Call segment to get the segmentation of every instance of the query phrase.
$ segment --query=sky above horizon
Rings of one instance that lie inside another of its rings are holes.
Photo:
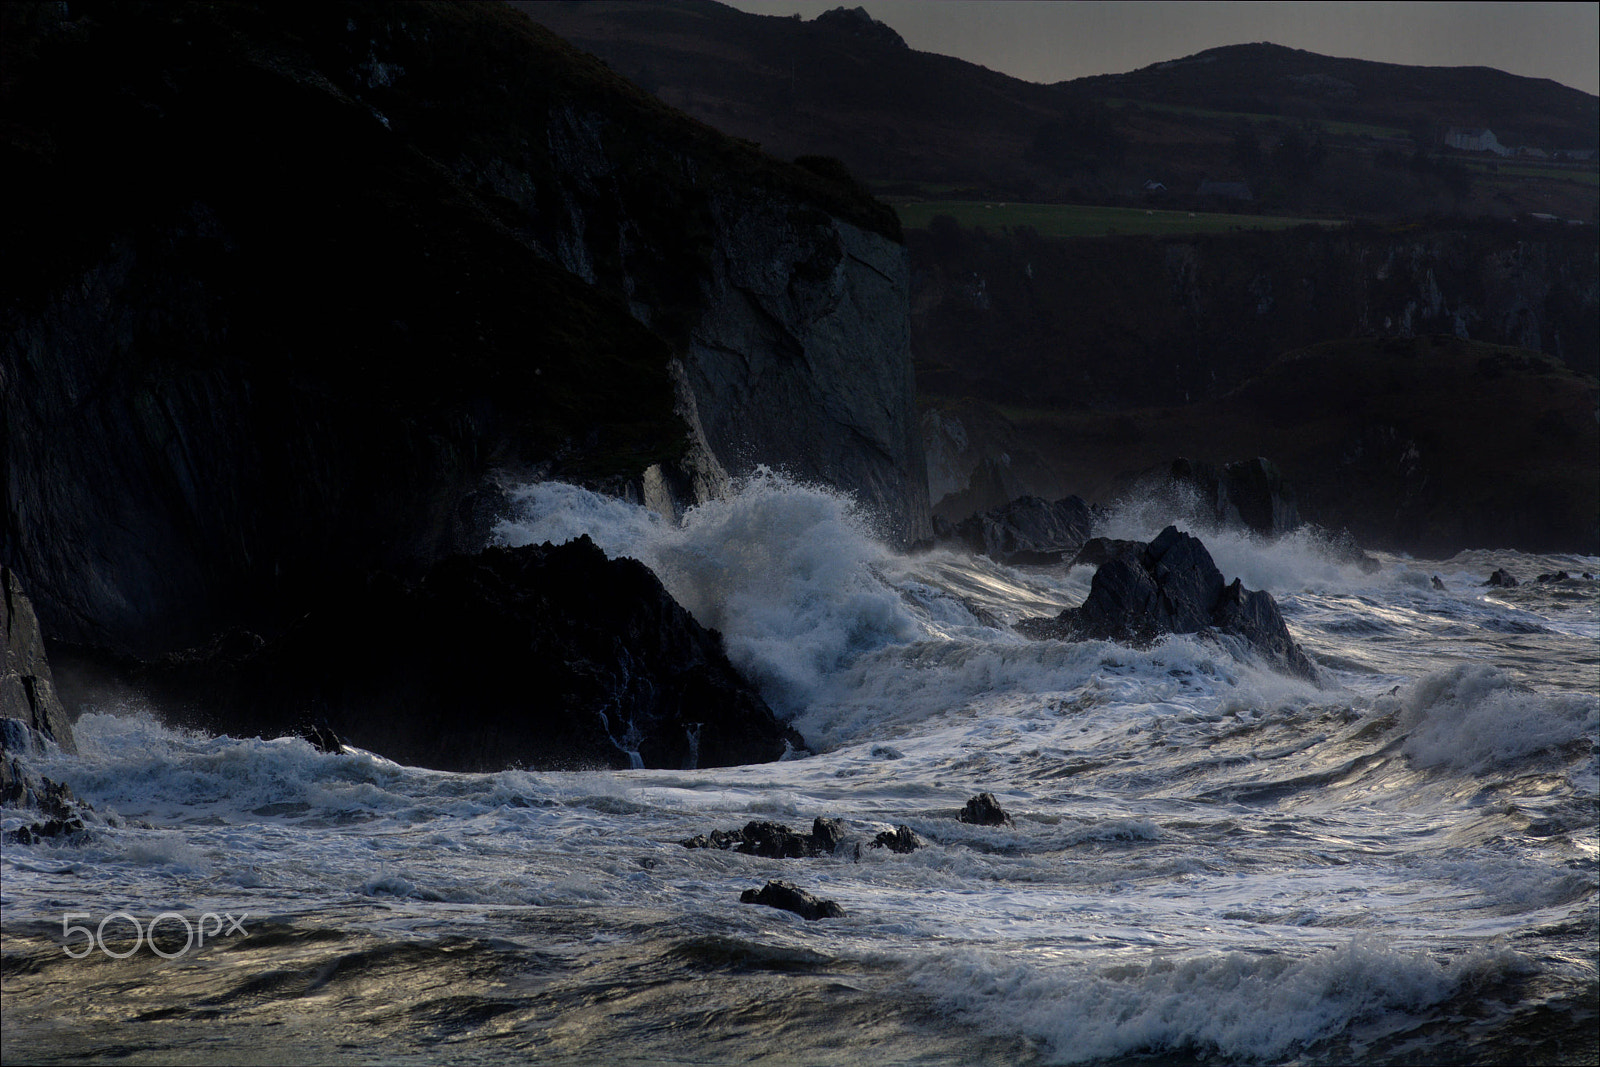
[[[1600,92],[1600,3],[1326,2],[1218,2],[1214,0],[1143,0],[1139,2],[1036,0],[726,0],[741,10],[771,15],[799,14],[808,20],[835,6],[861,7],[896,30],[913,49],[958,57],[1026,80],[1046,83],[1103,73],[1121,73],[1218,46],[1265,41],[1327,55],[1423,66],[1489,66],[1518,75],[1550,79],[1594,95]]]

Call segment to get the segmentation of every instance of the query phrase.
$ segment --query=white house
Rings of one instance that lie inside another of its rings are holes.
[[[1458,150],[1475,152],[1488,151],[1500,156],[1508,156],[1513,151],[1500,144],[1491,130],[1484,128],[1450,127],[1444,135],[1444,144]]]

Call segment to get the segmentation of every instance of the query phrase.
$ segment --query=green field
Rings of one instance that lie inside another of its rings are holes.
[[[1506,163],[1490,164],[1474,160],[1465,162],[1467,167],[1477,173],[1491,177],[1514,178],[1531,177],[1573,182],[1600,187],[1600,171],[1592,168],[1571,168],[1540,165],[1536,163]],[[1490,166],[1496,167],[1492,172]]]
[[[1338,220],[1090,206],[968,201],[922,201],[894,204],[905,228],[927,228],[934,215],[951,215],[965,228],[980,226],[994,230],[1030,227],[1044,237],[1083,237],[1122,234],[1180,234],[1283,229],[1306,224],[1329,226],[1341,225]]]

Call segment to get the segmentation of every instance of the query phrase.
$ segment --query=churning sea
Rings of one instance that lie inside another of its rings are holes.
[[[28,769],[65,783],[96,812],[86,839],[3,848],[3,1059],[8,1063],[473,1063],[1074,1064],[1597,1063],[1600,1013],[1597,824],[1600,640],[1600,559],[1479,550],[1436,562],[1383,555],[1369,574],[1308,531],[1271,542],[1178,519],[1205,542],[1225,576],[1270,592],[1323,675],[1318,685],[1270,671],[1237,646],[1189,635],[1148,647],[1024,640],[1008,624],[1082,601],[1090,568],[1011,567],[943,550],[908,556],[886,549],[846,498],[763,473],[675,525],[623,501],[552,482],[523,488],[496,539],[513,544],[589,535],[611,555],[641,558],[700,621],[723,632],[732,660],[804,735],[815,754],[740,768],[463,775],[403,766],[369,753],[321,754],[299,738],[233,738],[174,729],[135,697],[87,709],[75,726],[82,754],[31,756]],[[842,819],[859,844],[819,858],[779,860],[680,845],[687,837],[767,818],[806,832],[817,815]],[[741,892],[778,877],[840,904],[844,917],[815,921],[739,901]],[[1132,503],[1102,518],[1098,534],[1149,539],[1174,516]],[[966,799],[991,791],[1014,824],[982,827],[957,820]],[[907,824],[928,843],[909,855],[870,847],[875,834]],[[1497,567],[1524,580],[1516,589],[1484,586]],[[6,809],[7,830],[37,816]]]

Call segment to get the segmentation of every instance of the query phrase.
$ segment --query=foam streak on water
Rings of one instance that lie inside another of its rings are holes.
[[[1005,567],[942,551],[906,558],[883,549],[847,499],[764,473],[673,527],[645,510],[559,483],[527,487],[496,538],[512,545],[589,534],[608,554],[641,558],[702,622],[722,630],[733,658],[818,753],[772,765],[708,771],[456,775],[399,766],[367,754],[321,755],[299,740],[232,739],[173,730],[136,704],[103,708],[78,722],[81,755],[32,761],[116,820],[79,845],[5,846],[5,1059],[195,1061],[388,1059],[424,1063],[533,1058],[545,1062],[1165,1062],[1210,1057],[1229,1062],[1581,1062],[1595,1058],[1598,731],[1595,582],[1486,589],[1488,572],[1594,571],[1600,561],[1482,553],[1427,563],[1386,557],[1375,574],[1342,562],[1312,535],[1265,544],[1241,535],[1201,531],[1225,575],[1271,591],[1325,675],[1320,686],[1285,677],[1210,639],[1179,636],[1148,649],[1021,640],[1007,624],[1082,600],[1087,570]],[[118,912],[249,912],[253,937],[169,963],[151,955],[71,960],[60,949],[62,912]],[[680,839],[766,817],[804,830],[815,815],[843,817],[854,839],[835,857],[784,861],[680,847]],[[815,923],[738,902],[740,891],[781,876],[842,904],[847,916]],[[978,827],[956,820],[965,799],[986,789],[1014,816],[1014,826]],[[904,823],[929,842],[907,856],[869,847],[876,833]],[[1127,512],[1101,532],[1148,537],[1156,517]]]

